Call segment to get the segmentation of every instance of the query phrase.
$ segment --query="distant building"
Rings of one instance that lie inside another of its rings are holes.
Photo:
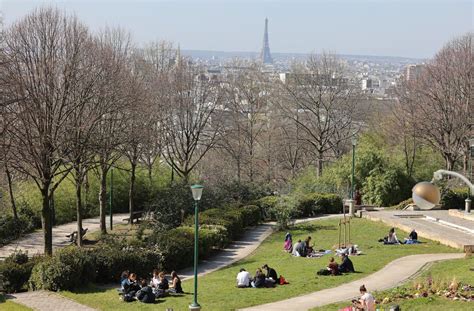
[[[261,52],[260,58],[263,64],[273,64],[273,60],[271,56],[269,44],[268,31],[268,20],[269,19],[265,18],[265,27],[264,31],[263,44]]]
[[[425,69],[426,66],[423,64],[417,64],[415,65],[408,65],[406,68],[405,77],[407,81],[414,81],[418,79],[422,74]]]

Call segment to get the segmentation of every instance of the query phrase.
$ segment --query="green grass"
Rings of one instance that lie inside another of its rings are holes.
[[[28,311],[33,310],[29,308],[20,304],[18,304],[10,300],[5,300],[7,301],[0,302],[0,310],[9,311]]]
[[[451,282],[454,278],[459,282],[466,284],[474,285],[474,273],[468,269],[474,268],[474,257],[467,259],[460,259],[444,261],[436,263],[412,281],[409,281],[402,286],[395,289],[375,293],[376,298],[381,299],[389,297],[392,292],[401,290],[407,287],[412,293],[416,292],[413,288],[413,284],[424,281],[430,276],[436,281],[440,281]],[[442,297],[434,296],[430,296],[425,298],[405,299],[397,299],[387,304],[376,306],[388,310],[391,305],[399,305],[402,310],[428,310],[433,311],[460,310],[474,310],[474,304],[471,302],[455,301]],[[324,306],[319,308],[312,309],[313,311],[332,310],[338,310],[351,304],[347,301]]]
[[[317,259],[294,257],[286,253],[282,249],[285,232],[278,232],[273,234],[263,242],[261,246],[251,255],[232,265],[199,278],[199,302],[207,310],[231,310],[285,299],[323,289],[337,286],[341,284],[361,278],[378,270],[396,258],[412,254],[448,252],[458,252],[456,250],[432,241],[422,240],[427,243],[415,245],[385,246],[377,242],[379,238],[385,236],[389,229],[386,225],[364,219],[355,219],[352,223],[352,242],[358,244],[364,255],[352,258],[356,270],[360,272],[336,277],[316,276],[316,271],[325,267],[329,259],[330,255]],[[176,310],[186,310],[193,297],[189,294],[182,297],[172,297],[163,299],[156,305],[146,305],[135,302],[128,304],[120,301],[115,289],[102,289],[94,284],[85,289],[74,292],[62,292],[65,296],[84,304],[102,310],[125,310],[133,307],[142,310],[154,310],[158,304],[160,309],[169,308]],[[244,267],[253,274],[256,269],[266,263],[274,268],[291,283],[287,285],[266,289],[235,289],[235,277],[240,267]],[[303,239],[308,235],[312,236],[314,242],[317,249],[331,249],[338,241],[338,219],[328,219],[299,225],[291,231],[294,240]],[[183,287],[185,292],[192,293],[192,281],[185,281]],[[409,234],[399,231],[397,236],[402,237]]]

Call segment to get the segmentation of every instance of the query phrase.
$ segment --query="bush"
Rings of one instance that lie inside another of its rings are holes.
[[[279,197],[277,196],[265,196],[254,202],[260,208],[261,214],[262,219],[269,220],[275,220],[276,218],[275,211],[275,207],[279,201]]]
[[[414,203],[412,198],[410,198],[408,199],[403,201],[396,205],[391,206],[390,209],[399,210],[400,210],[404,209],[407,205],[412,204]]]
[[[461,188],[459,189],[447,189],[443,194],[441,199],[440,204],[442,207],[442,209],[463,209],[465,205],[465,200],[469,197],[470,197],[468,188]]]
[[[31,259],[29,259],[27,253],[19,251],[13,253],[2,262],[0,264],[0,275],[3,281],[5,291],[9,293],[18,292],[26,289],[28,280],[29,279],[34,265],[40,261],[42,257],[34,257]]]
[[[307,217],[324,214],[332,214],[339,213],[342,209],[343,204],[342,200],[338,195],[326,193],[311,193],[303,196],[299,201],[297,206],[296,217]]]
[[[82,248],[73,247],[66,247],[56,251],[53,256],[35,265],[32,271],[29,281],[29,285],[33,290],[42,289],[55,291],[60,290],[70,290],[86,284],[95,279],[96,272],[94,258],[92,251]]]
[[[133,272],[140,276],[146,277],[155,268],[162,269],[162,256],[156,248],[143,248],[129,245],[124,247],[118,244],[109,244],[102,247],[95,249],[93,253],[96,273],[96,282],[103,283],[115,282],[119,280],[122,271],[128,270]]]
[[[28,220],[28,219],[22,216],[17,219],[10,215],[4,215],[0,217],[0,245],[4,245],[15,239],[19,238],[22,234],[30,232],[34,230],[33,226]]]
[[[272,213],[275,215],[279,230],[287,229],[290,224],[291,220],[295,214],[297,202],[293,197],[289,196],[282,196],[278,198],[277,203],[272,210]]]
[[[363,190],[363,198],[367,203],[379,206],[391,206],[405,200],[411,196],[411,190],[415,183],[413,179],[409,177],[399,169],[393,168],[389,168],[383,172],[373,171],[369,177],[365,180]]]

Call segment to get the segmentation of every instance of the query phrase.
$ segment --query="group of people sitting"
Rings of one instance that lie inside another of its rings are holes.
[[[276,270],[268,266],[268,264],[266,264],[261,267],[257,269],[254,277],[252,278],[249,272],[242,267],[236,277],[237,283],[237,288],[246,288],[251,287],[255,288],[272,287],[278,284],[282,284],[282,276],[278,277]],[[284,284],[288,284],[283,278]],[[262,269],[266,270],[266,274],[264,273]]]
[[[308,236],[304,241],[298,240],[296,244],[293,247],[292,240],[292,236],[288,231],[285,237],[284,248],[286,252],[288,252],[295,256],[300,257],[311,257],[314,252],[314,245],[311,244],[311,236]]]
[[[156,298],[160,298],[165,296],[169,293],[183,293],[181,285],[181,280],[175,271],[171,272],[171,285],[164,273],[154,269],[153,271],[153,275],[150,281],[145,278],[138,279],[136,273],[130,273],[127,271],[122,272],[120,283],[121,284],[120,293],[123,300],[127,302],[133,301],[136,299],[144,303],[154,303]]]
[[[338,265],[334,258],[335,257],[331,257],[327,266],[325,269],[322,269],[317,272],[318,275],[339,275],[343,273],[346,273],[355,272],[354,266],[348,255],[349,254],[343,253],[341,255],[341,263],[339,264]]]
[[[391,228],[389,231],[388,235],[384,237],[385,238],[379,240],[379,242],[384,242],[382,243],[387,245],[400,244],[415,244],[419,243],[418,238],[417,232],[413,228],[409,235],[407,239],[406,237],[403,242],[398,239],[396,234],[395,232],[395,228]]]

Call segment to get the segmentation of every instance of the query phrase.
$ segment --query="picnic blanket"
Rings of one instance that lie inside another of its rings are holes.
[[[319,258],[327,254],[329,254],[333,252],[330,250],[327,250],[323,251],[319,251],[313,252],[306,257],[313,258]]]

